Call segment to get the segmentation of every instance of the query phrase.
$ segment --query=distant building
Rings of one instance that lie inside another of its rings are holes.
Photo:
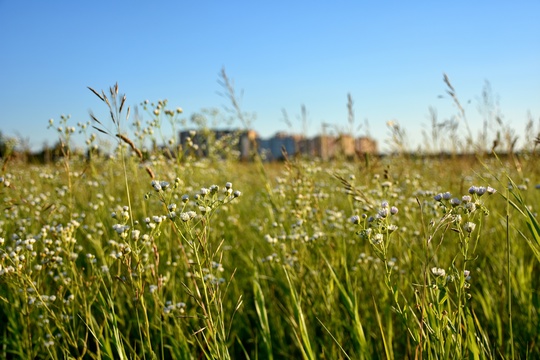
[[[360,137],[356,139],[355,140],[355,150],[356,154],[360,155],[367,154],[375,154],[378,152],[377,143],[375,140],[370,137],[364,136],[365,137]]]
[[[255,149],[256,143],[258,138],[258,134],[253,130],[247,130],[245,131],[241,131],[239,135],[239,139],[240,159],[244,161],[251,159],[252,153]]]
[[[304,137],[297,135],[290,135],[282,132],[278,132],[272,137],[268,139],[258,139],[259,152],[264,156],[265,160],[272,161],[279,160],[283,160],[284,156],[284,152],[290,156],[293,156],[298,154],[300,150],[300,140]]]
[[[308,140],[307,152],[306,155],[313,157],[317,157],[323,160],[329,160],[334,155],[335,151],[335,138],[331,136],[325,135],[319,135]]]
[[[340,135],[336,140],[338,148],[340,153],[334,155],[340,155],[344,156],[348,158],[352,158],[356,155],[355,148],[355,140],[352,136],[348,135]]]
[[[324,135],[318,135],[312,138],[306,138],[300,135],[295,135],[279,132],[267,139],[260,139],[254,130],[216,130],[206,129],[197,131],[183,131],[179,133],[180,143],[186,154],[190,153],[202,158],[216,153],[216,148],[222,149],[226,148],[238,151],[241,160],[249,160],[255,151],[261,154],[265,160],[270,161],[284,160],[284,152],[290,157],[296,156],[315,157],[324,160],[329,160],[339,157],[350,159],[360,155],[377,153],[377,144],[375,140],[369,137],[354,138],[350,135],[342,134],[338,136]]]
[[[323,160],[329,160],[341,156],[351,158],[355,156],[355,139],[349,135],[332,136],[328,135],[319,135],[308,140],[306,145],[303,146],[307,149],[305,153],[308,156],[317,157]]]

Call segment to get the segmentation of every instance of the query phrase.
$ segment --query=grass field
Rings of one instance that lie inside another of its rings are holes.
[[[0,264],[1,353],[3,357],[102,358],[398,358],[539,358],[539,238],[535,212],[540,196],[534,185],[539,181],[536,157],[519,159],[519,163],[506,160],[445,159],[375,158],[370,163],[294,160],[281,164],[198,161],[181,163],[157,157],[150,163],[157,180],[152,181],[135,156],[88,161],[70,161],[68,173],[64,162],[48,166],[13,166],[2,176],[2,206]]]
[[[0,180],[2,215],[0,222],[0,348],[0,358],[173,359],[385,359],[540,358],[539,312],[540,228],[536,215],[540,201],[538,155],[532,152],[506,156],[414,157],[406,154],[349,161],[322,162],[310,159],[290,159],[284,163],[240,162],[222,157],[199,159],[143,155],[129,138],[118,138],[118,147],[111,156],[78,157],[66,150],[57,162],[44,166],[5,161]]]

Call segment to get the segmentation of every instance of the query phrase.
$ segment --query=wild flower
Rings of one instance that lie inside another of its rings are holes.
[[[464,231],[470,233],[475,230],[476,224],[472,222],[466,222],[463,226]]]
[[[121,213],[121,215],[122,221],[126,222],[128,221],[130,217],[129,212],[128,210],[123,210]]]
[[[72,302],[75,298],[75,295],[73,294],[68,295],[64,300],[63,298],[63,303],[67,305],[68,304]]]
[[[384,207],[380,209],[377,214],[379,218],[386,218],[388,215],[389,211],[388,207]]]
[[[442,198],[445,200],[449,200],[453,197],[452,196],[450,192],[446,192],[442,194]]]
[[[354,215],[349,219],[351,223],[355,224],[359,224],[360,222],[360,217],[358,215]]]
[[[476,204],[472,202],[469,202],[464,205],[465,210],[470,213],[474,212],[476,209]]]
[[[204,215],[212,210],[211,207],[207,206],[199,206],[199,211],[200,211],[202,215]]]
[[[170,183],[166,181],[161,181],[159,184],[163,190],[167,190],[170,186]]]
[[[371,239],[371,243],[375,245],[381,244],[382,243],[384,238],[383,234],[377,233],[379,234],[375,234]]]
[[[173,312],[178,311],[179,313],[183,313],[185,312],[186,304],[183,302],[174,303],[174,305],[171,301],[167,301],[163,310],[164,314],[169,314]]]
[[[210,190],[208,188],[204,188],[204,187],[200,189],[200,191],[199,195],[204,198],[205,196],[209,194]]]
[[[134,229],[131,234],[131,238],[136,241],[139,239],[140,235],[140,230]]]
[[[214,195],[215,194],[219,191],[219,186],[214,184],[209,187],[210,194]]]
[[[432,267],[431,270],[431,271],[435,276],[440,277],[444,277],[446,275],[446,271],[444,269],[436,267]]]
[[[3,275],[11,273],[14,273],[16,270],[14,266],[13,265],[9,265],[5,267],[2,268],[1,264],[0,266],[0,276]]]
[[[278,242],[277,238],[270,236],[272,235],[266,234],[264,237],[265,241],[271,244],[274,244]]]
[[[161,185],[158,181],[152,180],[151,184],[154,189],[154,190],[158,192],[162,190],[162,186]]]
[[[454,207],[459,206],[461,204],[461,200],[455,197],[450,200],[450,204]]]
[[[214,261],[212,261],[211,264],[213,269],[215,269],[220,272],[223,272],[224,270],[224,268],[222,264]]]
[[[190,220],[191,220],[191,218],[190,214],[186,212],[182,212],[180,215],[180,219],[184,222],[186,222]]]
[[[156,216],[156,215],[152,217],[152,221],[157,224],[161,223],[164,219],[164,217],[162,216]]]
[[[131,228],[127,225],[116,224],[112,226],[112,227],[120,237],[124,239],[127,237],[128,234],[128,230]]]
[[[173,203],[171,205],[170,203],[167,207],[169,211],[174,211],[177,207],[177,205]]]

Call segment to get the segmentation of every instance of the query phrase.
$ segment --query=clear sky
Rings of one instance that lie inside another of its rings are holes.
[[[183,107],[186,118],[204,108],[222,108],[228,101],[216,93],[222,90],[216,80],[223,66],[239,92],[243,90],[242,109],[257,114],[252,126],[265,138],[280,130],[288,130],[282,111],[287,111],[295,133],[304,130],[299,119],[302,103],[307,108],[309,135],[320,132],[323,121],[343,130],[347,127],[347,93],[352,94],[358,135],[368,132],[383,144],[388,135],[386,121],[396,120],[405,128],[411,141],[421,141],[421,129],[428,129],[430,106],[436,108],[440,121],[457,113],[449,97],[439,98],[445,91],[443,72],[448,75],[466,109],[471,126],[476,129],[481,120],[477,107],[485,82],[489,81],[494,94],[498,98],[505,123],[512,124],[521,135],[529,113],[540,122],[540,1],[230,1],[50,1],[0,0],[0,130],[7,135],[17,135],[29,140],[34,148],[54,144],[58,134],[47,129],[48,119],[70,114],[72,124],[88,121],[90,108],[98,115],[105,107],[87,88],[107,89],[117,81],[131,108],[145,100],[168,99],[172,108]]]

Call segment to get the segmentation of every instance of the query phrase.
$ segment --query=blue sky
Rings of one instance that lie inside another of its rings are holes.
[[[427,129],[430,106],[436,108],[440,121],[457,113],[450,99],[437,97],[445,92],[443,73],[448,75],[466,109],[471,128],[478,129],[481,119],[477,107],[485,81],[489,81],[500,106],[504,121],[522,134],[529,113],[540,122],[540,1],[331,1],[87,1],[0,1],[0,129],[4,134],[21,136],[29,140],[34,148],[54,144],[57,134],[47,128],[49,118],[59,119],[61,114],[70,114],[72,124],[89,121],[89,109],[100,115],[106,109],[86,87],[106,90],[117,81],[131,108],[144,100],[168,99],[170,106],[183,108],[186,117],[205,108],[222,108],[228,101],[216,93],[222,90],[216,81],[223,66],[239,92],[243,90],[242,109],[257,114],[252,126],[264,137],[288,128],[283,119],[283,110],[287,111],[295,132],[303,132],[299,109],[304,104],[308,112],[309,136],[320,132],[322,122],[329,123],[338,129],[347,129],[347,93],[353,96],[357,136],[368,132],[383,144],[388,135],[386,121],[397,120],[406,130],[411,142],[420,141],[422,129]]]

